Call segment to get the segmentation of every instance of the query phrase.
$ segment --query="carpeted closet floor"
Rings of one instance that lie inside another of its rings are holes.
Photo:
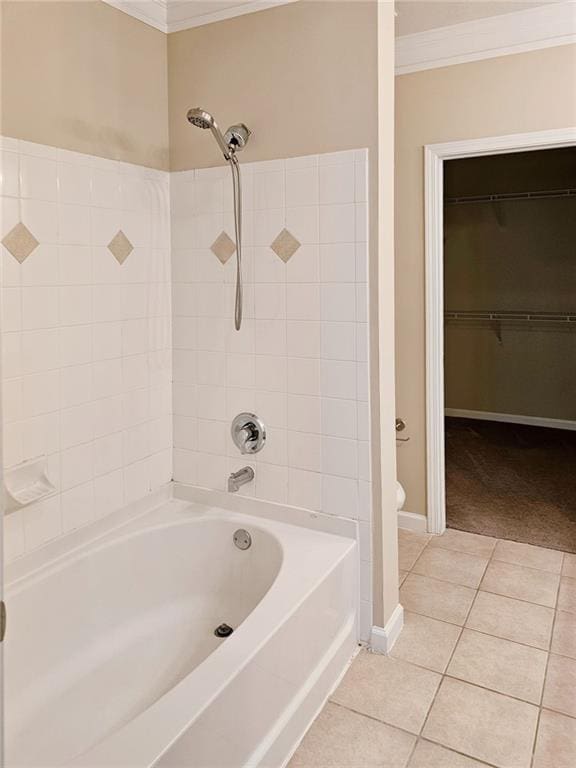
[[[576,553],[576,431],[571,431],[457,418],[446,418],[446,487],[448,527],[490,536]]]

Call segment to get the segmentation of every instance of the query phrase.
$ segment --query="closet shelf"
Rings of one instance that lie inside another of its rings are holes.
[[[498,310],[490,311],[462,310],[451,310],[444,313],[445,320],[450,321],[465,321],[518,322],[541,323],[559,323],[576,328],[576,311],[569,313],[564,312],[512,311],[502,311]]]
[[[444,201],[446,205],[452,205],[495,202],[523,200],[576,197],[576,188],[568,188],[557,190],[544,190],[525,192],[503,193],[476,196],[446,197]]]

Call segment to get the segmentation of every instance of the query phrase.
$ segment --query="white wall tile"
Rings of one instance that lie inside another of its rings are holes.
[[[57,165],[54,160],[24,155],[20,161],[20,193],[23,198],[32,198],[37,200],[54,201],[57,199]]]
[[[286,184],[286,205],[289,207],[316,205],[319,200],[319,190],[318,169],[314,164],[308,167],[296,168],[287,168],[285,180]]]
[[[312,358],[287,358],[287,391],[292,394],[320,395],[320,361]]]
[[[320,243],[326,244],[335,243],[351,243],[355,241],[356,212],[354,204],[344,204],[340,205],[325,205],[320,207]]]
[[[20,158],[17,152],[3,151],[0,154],[0,194],[4,196],[18,196],[20,188],[19,167]]]
[[[357,483],[356,479],[333,476],[324,473],[322,480],[322,509],[329,514],[351,518],[358,518],[358,500]]]
[[[289,468],[288,473],[288,501],[291,505],[319,511],[322,507],[322,475],[316,472],[312,472],[293,468]]]
[[[322,433],[322,425],[321,402],[320,397],[305,395],[297,395],[289,394],[287,397],[287,426],[292,430],[303,432],[318,434]]]
[[[321,165],[319,169],[319,200],[320,204],[334,204],[355,202],[355,172],[353,163],[343,163],[334,165]]]
[[[301,432],[289,431],[287,436],[288,442],[288,465],[292,468],[306,470],[312,472],[322,472],[322,438],[318,435]]]
[[[320,320],[320,286],[317,284],[310,284],[300,283],[286,285],[287,307],[287,315],[288,320],[305,320],[307,321]]]
[[[322,322],[321,355],[323,359],[349,360],[351,361],[356,359],[356,345],[357,327],[355,323],[335,322]]]
[[[345,283],[354,283],[356,279],[356,248],[354,243],[334,243],[329,245],[325,244],[320,246],[320,272],[322,283],[340,282]]]
[[[356,440],[344,439],[324,436],[322,440],[322,469],[325,474],[336,475],[341,477],[358,478],[358,448]]]
[[[58,248],[59,270],[59,278],[58,282],[62,285],[89,285],[92,281],[92,252],[88,245],[60,245]]]
[[[22,289],[22,326],[24,330],[28,330],[57,327],[59,323],[59,293],[57,287],[26,287]]]
[[[356,320],[356,308],[357,294],[356,290],[357,286],[353,283],[329,283],[321,285],[322,320],[329,322],[352,322]]]
[[[320,262],[319,245],[302,245],[291,258],[286,265],[286,281],[289,283],[317,283],[320,279]]]
[[[321,382],[320,388],[322,396],[355,400],[357,395],[357,367],[355,363],[347,361],[321,360],[320,378]]]
[[[327,436],[347,438],[355,440],[357,437],[357,406],[355,402],[350,400],[341,400],[333,398],[323,398],[321,402],[321,430],[323,435]]]

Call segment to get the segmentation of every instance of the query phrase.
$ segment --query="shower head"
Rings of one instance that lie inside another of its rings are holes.
[[[187,117],[188,121],[196,127],[203,129],[210,129],[216,140],[227,161],[237,152],[243,149],[247,142],[251,132],[243,123],[238,124],[231,126],[223,136],[213,116],[208,112],[198,107],[188,109]]]
[[[187,114],[187,118],[191,124],[203,129],[212,128],[215,124],[213,116],[200,108],[191,108]]]
[[[210,129],[220,148],[223,153],[225,159],[228,161],[234,150],[229,147],[221,133],[219,128],[213,116],[209,113],[198,107],[188,109],[187,117],[188,121],[193,125],[202,129]]]

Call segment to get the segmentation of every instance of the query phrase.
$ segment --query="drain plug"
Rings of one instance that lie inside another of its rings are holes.
[[[234,629],[225,623],[223,623],[217,627],[214,631],[214,636],[221,638],[225,638],[229,636],[233,633]]]

